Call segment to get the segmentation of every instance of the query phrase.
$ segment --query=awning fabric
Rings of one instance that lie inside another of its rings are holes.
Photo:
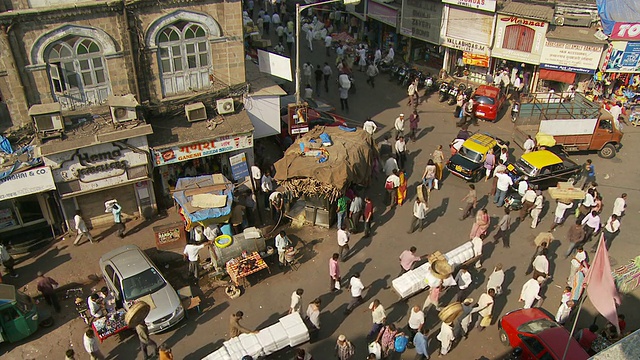
[[[544,69],[540,69],[540,79],[544,80],[548,80],[571,84],[574,83],[575,78],[576,74],[572,72],[567,72],[554,70]]]

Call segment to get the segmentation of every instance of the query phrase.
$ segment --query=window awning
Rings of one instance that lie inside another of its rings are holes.
[[[545,80],[549,80],[554,81],[571,84],[574,83],[575,78],[576,74],[572,72],[567,72],[554,70],[544,69],[540,69],[540,79]]]

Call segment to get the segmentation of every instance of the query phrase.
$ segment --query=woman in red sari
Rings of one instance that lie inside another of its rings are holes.
[[[486,208],[482,208],[481,210],[477,212],[474,224],[470,233],[470,239],[477,237],[481,238],[486,235],[486,232],[488,228],[490,223],[490,219]]]
[[[399,175],[400,181],[400,185],[397,190],[397,203],[398,205],[402,206],[407,196],[407,187],[406,174],[404,170],[400,168]]]

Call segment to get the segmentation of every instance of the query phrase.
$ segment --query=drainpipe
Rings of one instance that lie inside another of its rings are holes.
[[[130,49],[130,54],[132,62],[132,69],[135,89],[136,97],[140,103],[142,100],[140,94],[137,67],[137,62],[134,55],[133,41],[131,40],[132,33],[129,28],[129,20],[127,12],[126,4],[126,0],[123,0],[123,15],[125,23],[125,29],[128,33],[127,35],[128,45]]]

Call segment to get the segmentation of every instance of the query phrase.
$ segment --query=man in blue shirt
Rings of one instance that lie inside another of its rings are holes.
[[[117,202],[112,205],[112,213],[114,217],[114,221],[117,231],[117,233],[120,238],[124,238],[125,236],[125,225],[122,221],[121,217],[121,213],[122,209],[120,205]]]
[[[416,355],[415,360],[424,360],[429,359],[428,350],[428,340],[426,334],[429,330],[424,326],[420,331],[418,331],[414,337],[413,342],[416,351]]]

